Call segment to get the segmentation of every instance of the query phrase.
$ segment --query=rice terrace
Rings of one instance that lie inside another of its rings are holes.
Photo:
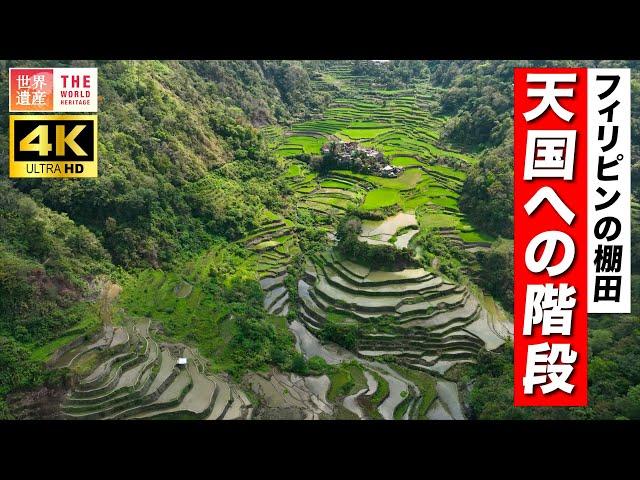
[[[246,195],[261,202],[247,201],[247,221],[235,219],[232,241],[217,240],[189,255],[176,256],[169,267],[163,267],[161,256],[119,275],[117,282],[91,285],[102,307],[78,337],[71,329],[53,343],[44,343],[35,353],[53,371],[70,371],[75,378],[49,414],[60,419],[380,419],[462,420],[468,417],[465,399],[469,383],[467,370],[483,352],[492,352],[509,343],[513,333],[512,318],[482,284],[480,260],[502,240],[477,227],[459,205],[464,183],[478,159],[471,149],[456,147],[443,133],[450,117],[440,106],[442,89],[427,78],[413,79],[393,88],[345,60],[313,66],[309,89],[330,99],[324,104],[294,115],[287,121],[260,121],[253,134],[265,144],[273,163],[265,175],[244,183],[238,160],[229,160],[219,177],[211,174],[180,186],[206,227],[209,216],[222,215]],[[149,78],[155,92],[167,92],[173,73],[162,65],[139,63],[135,76]],[[29,417],[34,411],[27,399],[17,398],[12,407],[15,416]],[[268,183],[284,193],[280,202],[259,191]],[[178,105],[183,99],[176,93],[152,93]],[[112,137],[114,146],[132,141],[124,134]],[[221,136],[236,127],[216,127]],[[250,149],[227,142],[243,154]],[[189,241],[200,242],[195,227]],[[220,204],[223,189],[231,199]]]
[[[285,287],[287,254],[290,250],[289,237],[281,237],[283,224],[310,218],[315,225],[325,226],[328,238],[335,238],[334,220],[357,208],[367,212],[388,211],[377,220],[364,220],[358,240],[371,244],[384,244],[413,251],[411,240],[416,235],[442,235],[469,252],[487,249],[493,238],[474,229],[458,209],[457,201],[465,173],[465,165],[475,161],[473,157],[439,146],[439,132],[445,120],[430,113],[435,110],[432,91],[427,83],[410,89],[394,91],[372,89],[364,79],[350,75],[347,65],[329,70],[316,80],[320,89],[327,80],[341,85],[340,93],[321,118],[294,124],[289,129],[269,127],[265,129],[286,171],[285,179],[294,194],[296,208],[289,218],[265,221],[265,226],[259,229],[261,244],[274,252],[256,251],[259,265],[266,265],[261,282],[266,293],[265,307],[274,313],[287,314],[291,300]],[[387,383],[392,391],[381,404],[374,401],[376,388],[362,381],[363,374],[349,374],[351,381],[339,408],[347,418],[463,418],[455,384],[447,379],[446,373],[454,364],[472,361],[480,348],[496,349],[512,334],[509,318],[474,286],[457,284],[423,268],[386,271],[373,269],[341,254],[331,245],[325,251],[305,256],[305,264],[297,284],[297,324],[294,330],[299,344],[307,356],[319,355],[327,361],[355,362],[351,368],[378,379],[377,388]],[[382,152],[392,164],[404,170],[395,179],[337,169],[319,175],[298,159],[300,154],[319,155],[324,144],[333,140],[359,143]],[[360,334],[349,354],[329,353],[315,343],[305,352],[305,339],[322,330],[326,322],[359,330]]]

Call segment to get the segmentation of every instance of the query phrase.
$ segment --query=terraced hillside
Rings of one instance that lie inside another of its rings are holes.
[[[274,369],[269,372],[256,372],[247,375],[245,379],[252,391],[261,399],[261,403],[257,408],[255,419],[281,419],[314,420],[332,417],[334,410],[332,403],[327,399],[327,393],[330,382],[326,375],[318,377],[309,376],[303,377],[293,374],[288,375]]]
[[[265,293],[264,306],[269,313],[286,316],[289,309],[289,296],[284,284],[287,273],[287,267],[293,253],[297,252],[296,238],[293,231],[293,222],[268,213],[264,218],[264,222],[250,235],[243,240],[244,245],[254,254],[255,266],[261,285]]]
[[[359,356],[352,352],[332,343],[322,344],[301,322],[294,320],[290,327],[297,339],[297,345],[307,358],[320,357],[334,368],[330,376],[314,377],[306,377],[313,380],[322,395],[334,404],[334,418],[365,419],[463,419],[462,408],[455,383],[439,378],[417,369],[407,368],[402,365]],[[446,395],[439,395],[442,390]]]
[[[447,378],[447,371],[457,364],[473,361],[480,348],[495,349],[509,336],[509,326],[496,306],[475,289],[449,281],[427,266],[396,271],[375,270],[339,255],[334,247],[338,220],[356,210],[377,220],[363,220],[358,240],[371,245],[390,245],[410,252],[418,263],[421,253],[414,240],[426,232],[450,239],[451,244],[472,252],[489,247],[492,238],[474,230],[458,209],[458,199],[465,176],[465,166],[474,159],[440,144],[439,133],[445,119],[435,114],[434,91],[425,83],[406,90],[388,91],[372,88],[366,79],[352,76],[345,63],[323,73],[313,82],[329,82],[340,87],[333,105],[323,113],[287,128],[268,126],[263,132],[274,150],[283,172],[281,180],[289,194],[288,208],[260,213],[256,228],[238,242],[242,249],[241,269],[248,278],[257,278],[264,293],[264,309],[295,336],[297,348],[307,360],[320,356],[329,366],[307,377],[272,369],[245,374],[234,384],[223,372],[226,364],[220,356],[213,371],[201,355],[185,344],[157,340],[166,337],[148,317],[154,312],[171,332],[187,343],[193,322],[215,334],[231,335],[228,317],[216,327],[201,304],[201,282],[210,276],[211,266],[226,259],[214,249],[176,275],[153,270],[141,274],[136,298],[123,302],[130,317],[120,326],[105,326],[99,335],[80,344],[74,343],[58,352],[54,366],[70,368],[79,380],[63,401],[61,417],[76,419],[326,419],[464,419],[456,384]],[[307,162],[328,140],[355,140],[384,152],[393,164],[405,169],[396,179],[341,170],[320,174]],[[330,328],[353,329],[355,336],[348,349],[320,341]],[[324,242],[316,242],[314,251],[304,251],[309,229],[321,234]],[[177,324],[172,317],[177,311],[186,314],[190,322]],[[212,352],[219,352],[220,342],[212,342]],[[176,364],[181,356],[187,359],[186,365]]]
[[[334,415],[344,418],[407,418],[464,419],[455,383],[446,379],[446,373],[453,365],[473,361],[481,348],[495,349],[511,335],[509,321],[498,307],[478,290],[453,283],[422,267],[392,272],[373,270],[340,255],[330,247],[323,254],[307,254],[304,273],[297,278],[297,298],[291,298],[284,286],[287,244],[273,240],[286,226],[295,238],[296,225],[311,225],[324,230],[332,243],[338,218],[351,211],[394,212],[382,220],[363,220],[358,240],[373,245],[392,245],[399,249],[409,249],[419,259],[413,240],[420,231],[447,238],[452,246],[474,253],[490,247],[493,238],[473,229],[457,206],[468,163],[476,161],[470,156],[453,151],[440,142],[440,132],[446,119],[437,115],[435,92],[428,84],[419,84],[405,90],[387,91],[372,87],[368,79],[352,75],[347,62],[324,72],[315,82],[328,82],[340,88],[333,105],[320,116],[293,125],[290,130],[270,127],[264,132],[286,170],[284,178],[291,191],[293,209],[283,218],[267,223],[248,238],[249,249],[260,244],[282,249],[282,255],[267,255],[261,283],[265,292],[265,305],[272,313],[288,314],[292,309],[281,310],[282,302],[297,305],[296,320],[290,326],[305,357],[320,356],[334,365],[342,365],[341,374],[326,379],[329,399],[337,403]],[[332,140],[356,141],[383,152],[393,165],[405,168],[397,178],[388,178],[336,169],[320,176],[304,160],[320,153],[321,146]],[[317,342],[327,325],[357,329],[356,345],[349,351]],[[374,375],[379,386],[377,397],[370,381]],[[351,386],[343,395],[336,394],[342,384]]]
[[[363,333],[357,344],[357,353],[364,357],[391,357],[401,364],[435,373],[442,374],[455,363],[472,361],[480,348],[494,349],[504,341],[489,322],[487,313],[467,288],[449,282],[421,268],[390,272],[377,271],[337,256],[334,252],[315,257],[307,266],[305,278],[299,281],[298,289],[301,301],[301,317],[310,330],[319,330],[327,320],[351,323],[356,322],[363,325]]]
[[[56,368],[66,367],[76,372],[80,379],[64,400],[62,407],[62,418],[69,419],[238,419],[250,417],[251,403],[242,390],[230,384],[221,376],[207,373],[206,361],[193,349],[181,344],[158,343],[154,337],[154,331],[157,327],[148,319],[128,320],[123,326],[106,326],[97,337],[62,351],[54,362]],[[180,357],[188,359],[186,365],[177,365]]]
[[[302,187],[295,184],[295,179],[292,183],[296,196],[296,215],[299,220],[311,218],[315,224],[324,225],[331,227],[337,218],[343,215],[346,211],[359,205],[368,191],[373,188],[369,183],[360,179],[351,179],[345,178],[335,173],[320,178],[311,173],[305,176],[305,182]]]
[[[406,211],[415,213],[423,229],[441,229],[443,234],[473,251],[486,247],[493,238],[475,230],[459,211],[457,204],[467,165],[476,161],[472,156],[455,151],[441,142],[440,133],[447,118],[438,115],[437,92],[429,83],[420,83],[403,90],[385,90],[373,87],[371,79],[352,75],[349,62],[334,65],[322,73],[321,80],[340,87],[334,101],[321,117],[294,124],[289,131],[278,128],[270,128],[265,132],[278,156],[290,160],[302,154],[319,154],[322,144],[332,140],[358,141],[364,146],[377,149],[390,159],[392,165],[406,168],[405,173],[398,179],[383,178],[346,171],[332,171],[330,176],[320,182],[324,188],[336,189],[341,192],[317,192],[312,174],[308,173],[292,182],[292,188],[298,193],[312,194],[303,207],[320,216],[334,214],[349,207],[349,198],[359,193],[365,195],[362,209],[371,210],[396,205]],[[295,177],[302,167],[290,163],[288,175]],[[359,187],[368,187],[364,192]]]
[[[452,246],[473,252],[487,248],[494,239],[472,228],[458,208],[458,198],[472,157],[453,151],[439,140],[445,118],[437,115],[435,91],[428,83],[391,91],[372,86],[370,79],[351,75],[348,63],[336,64],[312,79],[322,90],[328,83],[338,88],[333,104],[324,112],[288,127],[268,125],[262,132],[275,152],[288,198],[287,208],[257,211],[256,227],[233,247],[239,251],[233,267],[249,280],[258,280],[264,294],[263,304],[268,320],[286,334],[287,326],[295,338],[297,350],[314,366],[306,377],[272,368],[240,373],[233,383],[225,373],[235,359],[223,356],[225,344],[234,339],[233,315],[213,310],[206,300],[208,278],[230,259],[224,248],[214,248],[169,274],[154,268],[141,273],[129,286],[136,294],[123,293],[122,311],[129,315],[121,325],[104,327],[96,337],[60,349],[53,366],[70,368],[79,380],[64,399],[60,416],[75,419],[464,419],[457,384],[446,374],[457,364],[472,362],[480,349],[496,349],[510,334],[509,323],[499,308],[475,286],[458,284],[446,279],[432,264],[392,271],[376,270],[338,254],[335,245],[338,220],[357,211],[364,219],[357,239],[365,244],[391,246],[409,253],[416,265],[423,261],[419,243],[425,234],[448,238]],[[341,170],[318,173],[309,160],[330,140],[354,140],[383,152],[392,164],[405,169],[396,179]],[[207,341],[201,345],[212,365],[188,345],[196,328]],[[340,342],[330,331],[353,332],[350,342]],[[163,331],[149,317],[162,321]],[[187,359],[186,365],[176,364],[181,356]]]

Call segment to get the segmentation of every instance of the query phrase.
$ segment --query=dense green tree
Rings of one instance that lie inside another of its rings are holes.
[[[357,342],[359,334],[359,328],[357,324],[346,324],[340,323],[329,320],[323,323],[321,330],[317,333],[322,340],[335,343],[342,346],[347,349],[351,350],[355,350],[357,346]]]
[[[589,331],[589,347],[592,353],[597,355],[612,345],[614,340],[613,335],[611,331],[605,329],[597,330],[593,329]]]
[[[500,239],[491,246],[488,252],[479,252],[478,255],[481,267],[479,275],[483,289],[490,293],[497,299],[501,301],[505,308],[511,311],[513,307],[513,279],[514,273],[513,242],[504,239]]]
[[[619,401],[619,407],[622,413],[626,418],[634,420],[640,420],[640,384],[634,386],[630,388],[625,397]]]
[[[512,145],[508,145],[495,149],[482,156],[478,164],[472,167],[463,186],[463,190],[459,200],[460,209],[466,213],[472,222],[482,230],[497,236],[508,238],[513,238],[513,188]]]
[[[376,268],[392,270],[400,270],[409,266],[415,266],[415,262],[407,249],[398,249],[394,246],[390,245],[372,245],[359,240],[358,236],[362,228],[362,222],[358,217],[351,215],[345,215],[340,221],[337,230],[338,243],[337,248],[341,253],[359,263]]]

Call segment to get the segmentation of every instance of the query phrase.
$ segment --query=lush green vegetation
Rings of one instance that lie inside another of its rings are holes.
[[[326,397],[331,401],[334,402],[339,398],[355,393],[362,388],[366,387],[366,380],[362,372],[362,367],[356,362],[340,364],[338,367],[334,367],[329,375],[331,382],[331,387]]]
[[[371,402],[373,405],[377,405],[381,403],[388,397],[389,393],[389,385],[387,381],[380,375],[375,372],[371,372],[374,378],[378,382],[378,387],[376,391],[371,398]]]
[[[292,62],[106,62],[100,64],[101,95],[100,176],[97,180],[60,182],[21,180],[14,185],[30,197],[32,211],[45,205],[70,217],[66,224],[53,217],[45,219],[43,229],[31,212],[16,210],[16,227],[15,238],[32,240],[26,251],[10,250],[3,273],[3,313],[25,319],[21,322],[4,322],[7,337],[21,343],[31,356],[45,361],[55,347],[98,324],[96,312],[81,301],[92,275],[115,272],[109,260],[128,269],[117,276],[124,288],[119,304],[122,316],[135,315],[160,320],[166,337],[197,345],[218,371],[229,371],[238,375],[249,369],[262,369],[269,364],[301,371],[306,367],[294,350],[291,338],[282,320],[265,313],[255,271],[272,269],[278,256],[291,253],[285,231],[250,246],[257,258],[240,245],[230,246],[229,241],[250,238],[250,233],[268,222],[280,222],[278,213],[287,213],[287,183],[280,180],[281,173],[293,179],[305,173],[299,166],[293,169],[278,162],[277,157],[286,152],[317,153],[324,139],[302,131],[282,139],[276,127],[262,138],[252,126],[287,120],[292,116],[321,106],[328,96],[312,86],[305,66]],[[384,123],[361,121],[344,132],[372,140],[389,132]],[[348,207],[347,199],[327,196],[309,204],[317,209]],[[308,228],[300,238],[305,247],[318,242],[316,233]],[[398,182],[398,191],[416,184],[420,175],[410,175],[411,182]],[[46,266],[41,277],[31,275],[38,262]],[[87,257],[73,254],[73,248],[80,246]],[[0,135],[6,136],[6,123],[1,124]],[[398,148],[411,148],[408,138]],[[34,226],[21,218],[33,216]],[[6,68],[0,80],[6,88]],[[393,147],[395,137],[389,137],[388,149]],[[275,157],[270,150],[280,143]],[[28,302],[33,295],[43,301]]]
[[[363,209],[368,210],[373,210],[395,205],[398,201],[399,196],[398,191],[386,188],[378,188],[367,193],[364,204],[362,206]]]
[[[506,145],[494,150],[483,156],[478,164],[472,168],[464,184],[460,198],[460,207],[469,217],[472,223],[492,235],[513,238],[513,187],[512,140]]]
[[[420,298],[406,301],[402,286],[433,295],[428,276],[398,284],[389,272],[418,267],[451,280],[425,309],[465,310],[457,321],[474,322],[477,314],[468,304],[469,292],[459,285],[475,283],[510,310],[513,300],[511,87],[513,62],[475,61],[308,62],[286,61],[122,61],[114,62],[73,62],[73,66],[99,66],[100,79],[100,176],[94,180],[56,182],[34,179],[0,183],[0,419],[10,415],[5,399],[8,393],[62,381],[62,376],[42,368],[56,349],[80,336],[94,332],[105,318],[117,324],[148,317],[161,324],[160,339],[196,346],[215,372],[230,372],[237,381],[248,371],[266,371],[270,366],[304,375],[327,374],[331,380],[329,400],[338,400],[367,386],[359,362],[330,366],[317,356],[306,361],[295,349],[287,321],[300,317],[299,281],[313,267],[327,292],[318,301],[325,308],[307,312],[327,318],[313,333],[321,339],[353,350],[387,351],[402,348],[414,325],[399,337],[394,308],[410,309]],[[430,346],[430,338],[410,339],[436,357],[451,350],[454,355],[478,355],[477,363],[453,369],[462,387],[472,381],[467,399],[474,418],[636,418],[640,415],[638,318],[635,306],[633,315],[592,317],[590,321],[590,407],[586,409],[513,409],[512,405],[512,347],[488,353],[479,339],[466,336],[460,345]],[[391,164],[406,168],[396,179],[371,175],[358,165],[338,166],[319,156],[321,145],[334,139],[356,140],[385,154]],[[435,377],[408,367],[405,358],[386,354],[375,359],[395,362],[392,366],[419,388],[421,400],[410,413],[424,419],[436,396]],[[400,249],[397,238],[411,231],[406,226],[365,242],[360,239],[363,219],[382,221],[399,212],[414,216],[418,233]],[[368,418],[380,418],[379,406],[389,395],[389,384],[377,372],[370,372],[379,383],[374,395],[359,400]],[[633,192],[640,195],[639,108],[633,103]],[[0,108],[8,108],[7,67],[30,65],[26,62],[1,62],[0,67]],[[634,203],[633,270],[640,265],[640,207]],[[124,289],[113,307],[100,303],[105,290],[116,282]],[[7,118],[0,119],[0,154],[7,157]],[[407,395],[395,406],[393,417],[401,418],[413,403]],[[362,281],[359,271],[375,269],[374,281]],[[333,258],[324,257],[335,235],[338,241]],[[401,313],[399,320],[420,323],[422,319]],[[638,73],[633,70],[633,92],[640,92]],[[601,66],[636,65],[632,62],[602,62]],[[36,62],[39,67],[64,62]],[[6,174],[6,162],[0,162],[0,173]],[[373,310],[387,312],[375,318]]]
[[[473,150],[499,145],[509,134],[504,125],[511,120],[511,95],[510,88],[514,66],[525,66],[522,62],[438,61],[430,62],[431,72],[431,79],[434,84],[442,87],[440,108],[445,115],[453,115],[445,126],[443,135],[449,142]]]
[[[405,249],[398,249],[390,245],[372,245],[358,240],[358,235],[362,229],[362,224],[360,218],[353,216],[345,216],[341,220],[337,230],[338,243],[337,250],[346,256],[371,267],[384,269],[397,270],[405,268],[409,265],[414,265],[415,263],[410,253]]]
[[[422,251],[422,261],[425,266],[440,272],[447,277],[456,280],[461,281],[467,272],[467,268],[473,261],[473,255],[457,245],[453,243],[451,239],[443,236],[433,235],[433,232],[424,232],[417,235],[416,243]]]
[[[253,227],[260,207],[277,208],[282,205],[282,193],[273,180],[278,172],[274,157],[251,123],[256,118],[273,121],[321,104],[310,88],[307,71],[296,63],[248,62],[117,62],[99,62],[101,103],[100,144],[100,176],[94,180],[55,182],[36,180],[21,180],[14,182],[18,188],[54,210],[67,213],[72,220],[89,228],[111,254],[115,263],[127,267],[164,265],[179,257],[206,248],[213,236],[223,236],[232,240],[240,237]],[[0,87],[6,88],[8,65],[3,64]],[[6,139],[7,117],[0,124],[0,136]],[[0,98],[6,107],[7,91]],[[6,163],[0,167],[6,173]]]
[[[109,256],[92,233],[84,227],[75,225],[66,215],[57,213],[40,205],[31,198],[12,188],[7,181],[0,181],[0,291],[0,412],[6,394],[14,389],[34,387],[51,376],[43,371],[42,363],[56,346],[60,346],[60,338],[71,340],[99,323],[95,306],[89,302],[91,296],[96,294],[97,284],[86,281],[111,271]]]
[[[255,126],[287,122],[297,115],[303,114],[310,110],[315,112],[325,106],[331,96],[329,91],[323,91],[313,88],[309,70],[301,62],[289,61],[284,62],[263,60],[257,61],[196,61],[182,62],[188,69],[192,70],[207,81],[208,94],[221,99],[231,108],[240,108]]]
[[[14,390],[32,388],[41,384],[47,379],[48,375],[44,370],[40,362],[31,359],[31,353],[29,349],[10,337],[0,336],[0,419],[11,418],[9,409],[5,402],[6,395]]]
[[[422,419],[426,418],[427,411],[437,397],[436,386],[436,382],[434,378],[423,372],[407,368],[400,365],[394,365],[394,368],[404,376],[415,383],[419,390],[421,398],[417,410],[417,418]]]
[[[396,60],[384,63],[368,61],[354,61],[350,71],[350,73],[357,76],[372,77],[387,88],[386,92],[391,93],[396,89],[405,87],[420,79],[424,79],[428,77],[429,71],[424,62],[409,60]]]
[[[274,364],[286,370],[293,369],[293,361],[299,361],[293,346],[292,338],[282,318],[269,316],[262,307],[264,295],[255,278],[254,268],[246,252],[237,245],[228,246],[224,241],[188,262],[180,269],[167,272],[157,269],[147,269],[129,277],[125,283],[120,302],[127,314],[152,318],[161,321],[166,337],[197,346],[200,352],[211,360],[214,371],[227,371],[239,376],[248,370],[259,370]],[[194,287],[186,298],[176,295],[176,290],[184,281]]]
[[[511,311],[513,307],[513,273],[514,269],[513,260],[513,242],[508,240],[501,239],[493,245],[490,250],[479,253],[481,269],[480,270],[480,278],[482,287],[496,298],[501,301],[504,306]]]
[[[465,369],[465,380],[475,379],[468,398],[473,418],[482,419],[623,419],[640,419],[640,329],[640,321],[637,315],[599,315],[590,317],[589,326],[589,406],[585,408],[517,408],[513,406],[513,348],[509,343],[498,352],[481,351],[477,363]]]
[[[77,181],[18,180],[0,183],[0,333],[3,377],[0,386],[0,400],[12,389],[32,387],[44,381],[42,365],[57,348],[100,325],[95,301],[107,279],[124,282],[123,306],[133,308],[125,314],[150,315],[165,322],[166,333],[201,345],[235,373],[269,363],[292,369],[295,354],[292,339],[285,326],[265,315],[260,304],[262,295],[254,277],[231,280],[226,276],[230,258],[244,255],[236,250],[225,257],[206,256],[212,245],[224,245],[247,234],[270,209],[280,210],[284,204],[284,185],[276,181],[281,169],[266,142],[253,125],[289,121],[293,116],[322,107],[330,95],[311,88],[308,71],[298,62],[205,62],[115,61],[98,63],[100,80],[99,178]],[[175,266],[203,259],[224,262],[195,270],[205,277],[194,280],[194,292],[183,299],[163,288],[157,298],[147,286],[191,277]],[[0,107],[8,109],[8,67],[29,66],[30,62],[0,62]],[[7,174],[8,116],[0,119],[1,173]],[[218,305],[227,305],[226,317],[217,319],[218,330],[206,331],[206,318],[213,322]],[[215,349],[222,338],[228,342],[223,352]],[[60,62],[36,62],[36,66],[64,65]],[[72,66],[95,66],[95,62],[74,62]],[[233,295],[236,289],[247,293],[247,299]],[[195,319],[193,332],[186,322]],[[174,317],[168,313],[172,308],[178,312]],[[138,267],[155,270],[134,271]],[[218,294],[220,303],[211,301]]]
[[[347,324],[329,319],[322,325],[321,329],[318,333],[318,337],[323,340],[335,343],[353,351],[356,348],[357,344],[359,328],[357,324]]]

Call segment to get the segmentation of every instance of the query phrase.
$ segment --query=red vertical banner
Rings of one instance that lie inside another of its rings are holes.
[[[587,101],[587,70],[579,68],[564,69],[541,69],[515,68],[514,73],[514,385],[514,406],[585,406],[587,402]]]

